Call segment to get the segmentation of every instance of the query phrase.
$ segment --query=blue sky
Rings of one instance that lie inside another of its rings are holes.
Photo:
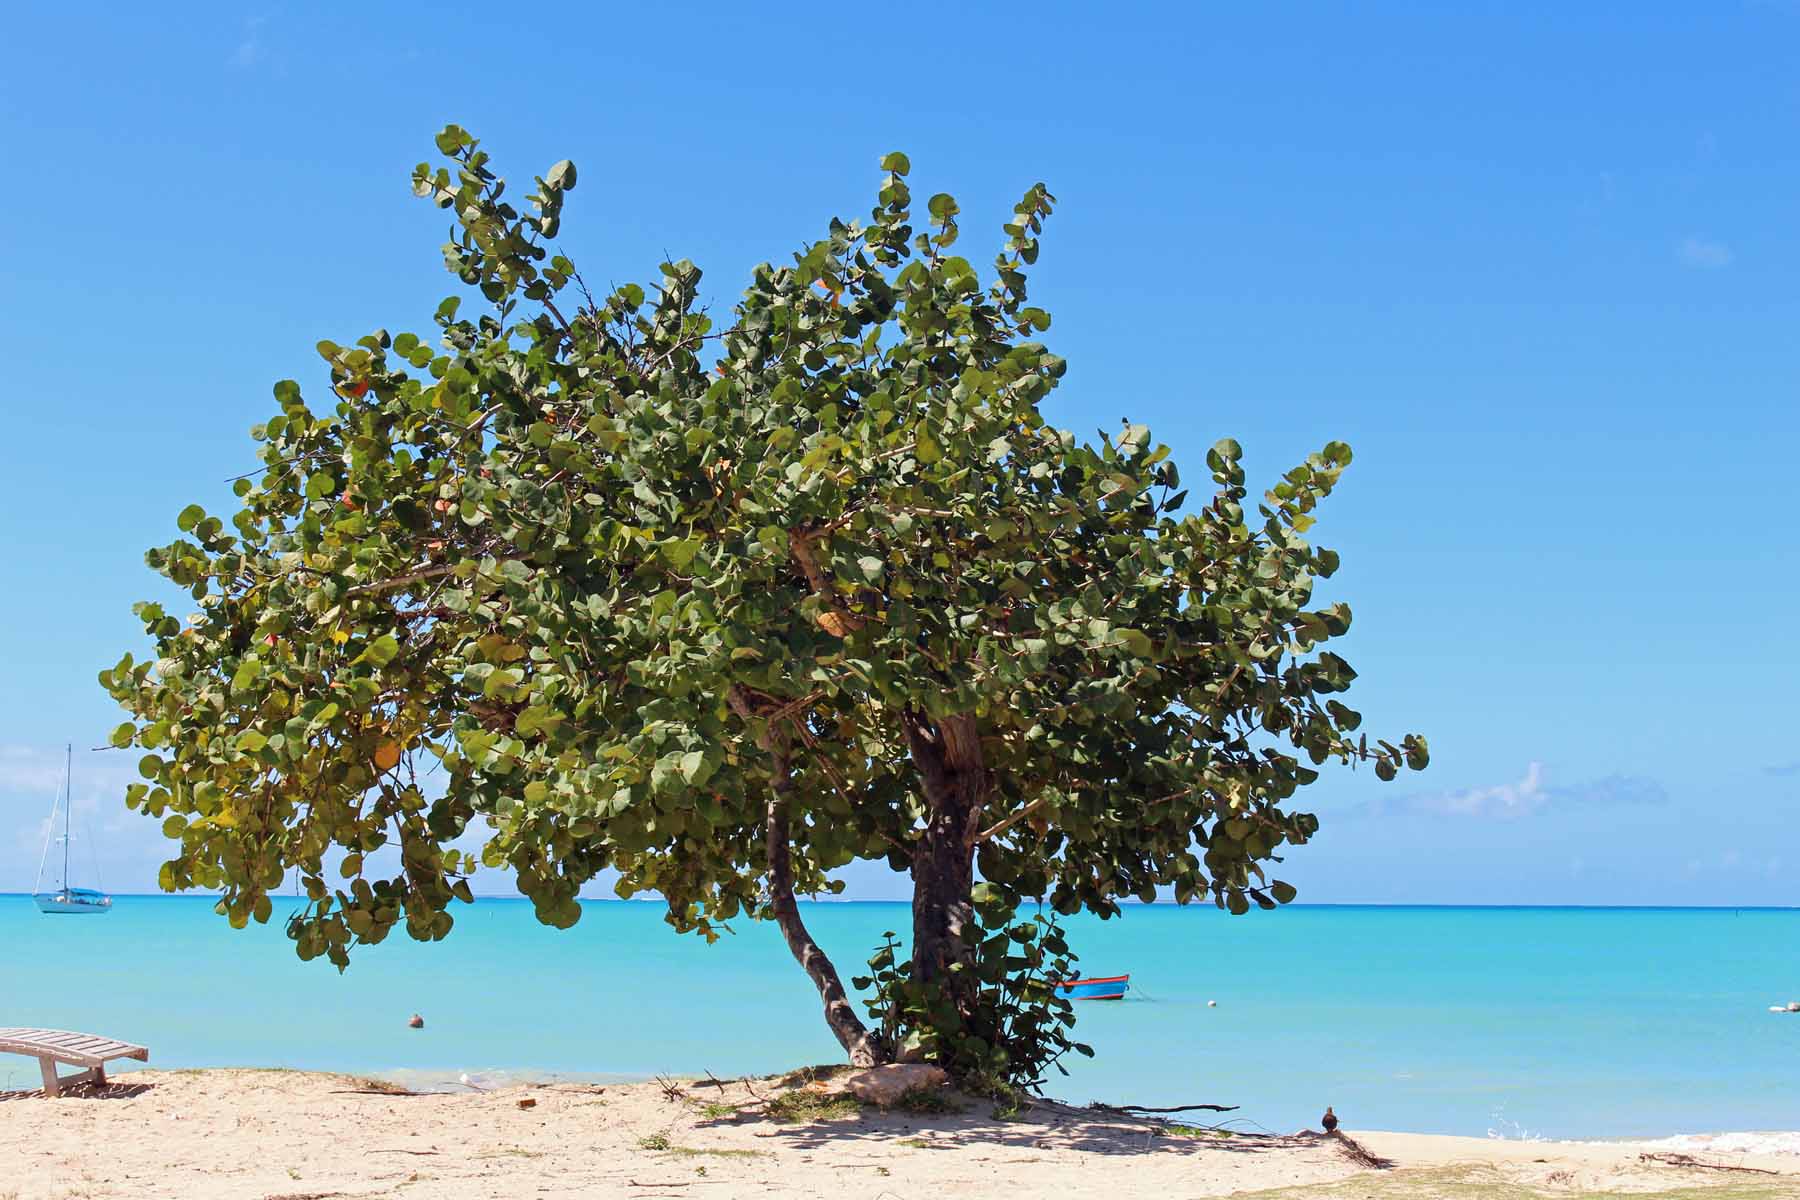
[[[562,246],[597,281],[649,280],[665,252],[697,261],[721,310],[753,266],[868,208],[882,152],[905,148],[919,189],[957,193],[971,255],[1038,178],[1060,197],[1032,292],[1057,318],[1048,338],[1072,365],[1050,415],[1081,432],[1145,420],[1197,477],[1205,446],[1231,434],[1263,481],[1331,438],[1350,441],[1358,458],[1315,533],[1345,556],[1334,589],[1358,614],[1346,653],[1363,674],[1351,698],[1375,730],[1427,734],[1434,766],[1391,787],[1345,775],[1315,790],[1325,832],[1283,870],[1312,901],[1790,904],[1800,898],[1800,853],[1790,816],[1800,780],[1791,599],[1800,580],[1792,515],[1800,304],[1800,4],[1369,5],[1365,6],[594,6],[530,9],[268,6],[23,6],[11,11],[0,89],[0,137],[15,169],[0,199],[0,400],[8,420],[0,448],[0,890],[29,887],[64,740],[96,746],[118,718],[93,676],[138,640],[129,604],[155,591],[141,558],[190,500],[224,507],[276,378],[321,379],[315,340],[425,327],[451,280],[441,269],[442,214],[410,196],[406,178],[444,122],[465,124],[521,182],[563,156],[581,167]],[[116,802],[130,765],[90,753],[78,760],[78,817],[95,826],[106,884],[122,891],[152,887],[161,835]],[[859,895],[893,894],[886,880],[858,876]]]

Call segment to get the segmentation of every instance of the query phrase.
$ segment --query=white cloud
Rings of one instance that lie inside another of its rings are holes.
[[[1544,800],[1542,764],[1535,761],[1528,764],[1524,776],[1516,782],[1441,794],[1425,798],[1434,810],[1451,814],[1476,815],[1515,815],[1540,807]]]
[[[1729,246],[1719,241],[1696,235],[1685,237],[1678,245],[1676,252],[1677,258],[1683,265],[1697,269],[1719,269],[1730,265],[1735,257]]]
[[[1531,761],[1519,779],[1504,783],[1432,793],[1421,793],[1373,801],[1361,810],[1370,814],[1409,813],[1472,818],[1507,819],[1530,815],[1548,809],[1566,809],[1604,805],[1660,804],[1667,800],[1667,793],[1659,783],[1642,777],[1615,775],[1568,786],[1551,785],[1541,762]]]

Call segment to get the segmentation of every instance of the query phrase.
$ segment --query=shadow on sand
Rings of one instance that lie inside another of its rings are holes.
[[[56,1100],[117,1100],[133,1098],[152,1091],[155,1084],[108,1081],[105,1085],[96,1086],[90,1083],[65,1084]],[[0,1102],[25,1101],[51,1101],[40,1089],[0,1091]]]

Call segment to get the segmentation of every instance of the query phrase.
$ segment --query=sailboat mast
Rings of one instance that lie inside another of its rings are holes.
[[[63,888],[66,893],[69,888],[69,874],[71,813],[72,807],[72,743],[67,743],[66,748],[65,787],[64,805],[65,819],[64,855]]]

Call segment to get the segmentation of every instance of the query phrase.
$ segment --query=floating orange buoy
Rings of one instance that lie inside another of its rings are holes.
[[[408,1021],[408,1026],[413,1029],[422,1029],[424,1026],[424,1021],[421,1015],[414,1013]]]

